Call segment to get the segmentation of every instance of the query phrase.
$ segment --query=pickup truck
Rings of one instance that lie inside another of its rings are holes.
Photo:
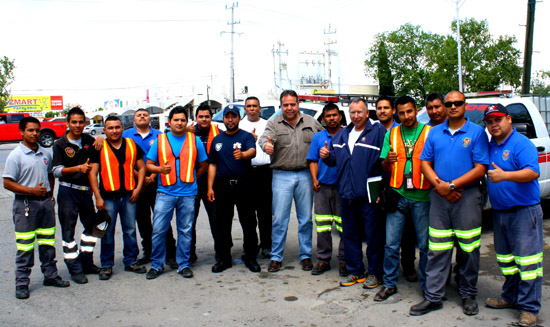
[[[0,113],[0,143],[8,143],[22,141],[22,136],[19,130],[19,122],[25,117],[31,116],[27,113]],[[39,138],[39,142],[42,147],[51,147],[56,139],[64,135],[67,127],[66,123],[63,121],[56,121],[54,122],[40,122],[41,128],[41,133]]]
[[[506,107],[512,118],[512,122],[517,131],[530,139],[538,149],[539,155],[540,174],[539,179],[541,198],[547,198],[550,194],[550,140],[548,130],[539,110],[531,100],[527,98],[517,97],[509,98],[473,98],[465,100],[468,104],[465,114],[471,122],[475,123],[484,128],[487,128],[483,119],[484,112],[488,105],[499,103]],[[429,122],[429,118],[425,108],[419,112],[418,121],[425,123]],[[490,205],[487,201],[484,209],[488,209]],[[490,140],[489,133],[487,132]]]

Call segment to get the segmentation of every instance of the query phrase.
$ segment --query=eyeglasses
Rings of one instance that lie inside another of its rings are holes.
[[[454,103],[455,107],[457,107],[461,106],[465,104],[465,101],[449,101],[444,103],[445,107],[450,108],[451,108]]]

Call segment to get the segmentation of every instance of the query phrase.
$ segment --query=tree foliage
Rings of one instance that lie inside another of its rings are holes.
[[[393,85],[397,96],[410,95],[421,101],[428,93],[435,92],[446,93],[451,90],[458,88],[458,75],[457,43],[454,35],[440,35],[423,31],[421,27],[408,23],[393,31],[377,34],[372,46],[368,50],[365,62],[367,74],[379,80],[379,85],[385,85],[386,81],[393,80]],[[503,84],[515,87],[520,85],[521,68],[518,64],[521,52],[512,46],[516,41],[515,37],[501,36],[495,39],[490,35],[487,21],[478,22],[474,19],[467,19],[460,22],[462,53],[461,58],[463,77],[463,88],[465,92],[496,90]],[[380,69],[384,60],[381,55],[385,50],[391,77],[387,78],[388,72]],[[457,25],[455,20],[451,26],[452,31],[456,34]]]
[[[11,91],[9,87],[13,81],[14,77],[14,69],[15,67],[14,60],[10,60],[5,56],[2,58],[0,58],[0,112],[3,112],[8,103],[9,103]]]
[[[394,96],[395,94],[393,79],[389,65],[386,48],[384,42],[380,42],[378,48],[377,66],[378,70],[377,70],[379,78],[379,94],[383,96]]]
[[[531,90],[532,94],[545,95],[550,95],[550,71],[540,70],[542,71],[537,71],[536,75],[536,79],[532,80],[531,86]]]

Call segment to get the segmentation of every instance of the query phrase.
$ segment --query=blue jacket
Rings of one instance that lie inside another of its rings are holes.
[[[377,123],[373,125],[368,120],[365,128],[356,143],[352,154],[350,154],[348,143],[349,135],[351,131],[355,127],[352,123],[334,135],[329,147],[330,151],[330,156],[322,160],[329,166],[336,166],[338,179],[338,192],[341,197],[345,199],[368,199],[366,184],[367,178],[382,175],[381,161],[380,156],[386,131],[383,125]]]

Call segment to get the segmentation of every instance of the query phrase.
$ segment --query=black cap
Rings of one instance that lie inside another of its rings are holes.
[[[99,210],[96,214],[96,215],[94,223],[92,230],[92,236],[96,237],[101,238],[105,235],[106,231],[110,225],[112,220],[110,216],[106,210]]]
[[[501,116],[499,117],[507,116],[508,114],[507,108],[500,104],[490,104],[484,113],[484,120],[489,116]]]

